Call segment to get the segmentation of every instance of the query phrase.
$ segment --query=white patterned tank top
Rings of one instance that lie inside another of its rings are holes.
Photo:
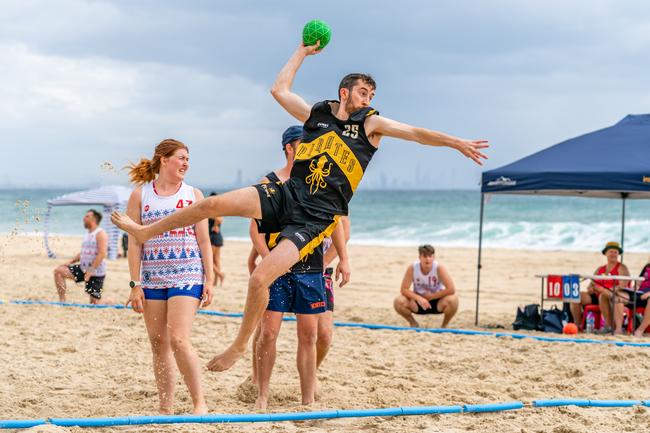
[[[180,228],[157,235],[143,244],[141,262],[141,281],[143,289],[161,289],[183,287],[204,284],[204,273],[200,250],[196,238],[195,225],[188,227]],[[172,214],[177,210],[191,205],[196,200],[193,186],[182,183],[178,191],[170,196],[161,196],[156,193],[154,182],[143,185],[141,200],[141,219],[143,225],[148,225]]]
[[[438,269],[438,261],[433,261],[432,269],[426,274],[423,274],[419,261],[416,261],[413,265],[413,283],[415,292],[421,295],[436,293],[444,289],[444,285],[439,280],[437,271]]]

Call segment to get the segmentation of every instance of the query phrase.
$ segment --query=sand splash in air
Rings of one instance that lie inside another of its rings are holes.
[[[105,161],[100,165],[100,169],[105,172],[117,175],[118,173],[119,175],[118,171],[110,161]]]

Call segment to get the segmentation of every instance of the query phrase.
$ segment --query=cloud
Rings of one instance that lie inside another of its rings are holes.
[[[53,177],[56,184],[92,182],[96,180],[99,165],[108,159],[116,166],[152,153],[153,147],[160,139],[170,136],[185,139],[195,155],[202,155],[203,177],[196,176],[200,182],[226,183],[235,176],[237,166],[226,169],[228,159],[243,153],[253,155],[276,138],[277,125],[282,123],[283,115],[276,107],[266,88],[239,76],[212,75],[186,67],[147,63],[125,62],[102,58],[71,58],[35,53],[22,44],[0,44],[0,55],[6,62],[6,67],[0,70],[0,82],[13,84],[0,88],[0,114],[6,120],[0,128],[14,150],[14,157],[20,161],[31,161],[31,175],[18,167],[8,169],[17,182],[50,182],[32,174],[40,172]],[[262,171],[267,168],[264,161],[252,161],[252,170]],[[214,176],[215,164],[229,174]],[[215,163],[209,163],[206,153],[217,158]]]
[[[293,88],[310,102],[334,97],[339,78],[350,71],[370,71],[380,84],[374,104],[387,117],[470,138],[489,138],[493,145],[487,167],[493,168],[570,137],[614,123],[629,112],[647,112],[650,101],[646,77],[650,64],[650,10],[643,1],[441,1],[431,2],[408,0],[400,3],[346,2],[316,11],[302,1],[241,3],[237,2],[146,0],[137,2],[62,0],[49,2],[7,0],[0,18],[0,83],[0,111],[4,141],[13,146],[18,164],[8,167],[3,182],[22,185],[106,181],[96,168],[107,159],[117,166],[149,154],[157,141],[170,135],[188,142],[192,151],[191,182],[226,186],[242,168],[244,178],[252,180],[283,163],[277,137],[293,120],[275,104],[267,89],[297,43],[302,24],[313,17],[327,20],[333,27],[333,41],[325,52],[305,61]],[[453,152],[386,139],[362,186],[474,187],[481,171]]]

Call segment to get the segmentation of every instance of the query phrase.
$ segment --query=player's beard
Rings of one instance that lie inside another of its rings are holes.
[[[349,101],[346,101],[345,107],[344,107],[347,114],[351,114],[359,110],[362,107],[355,107],[350,99]]]

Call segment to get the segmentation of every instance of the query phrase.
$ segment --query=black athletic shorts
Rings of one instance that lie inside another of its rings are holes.
[[[295,198],[289,182],[281,184],[275,184],[267,183],[254,185],[259,194],[262,214],[262,218],[257,221],[259,233],[280,233],[277,240],[288,239],[298,248],[301,260],[314,251],[322,242],[325,237],[330,237],[338,221],[338,216],[310,211],[304,208]]]
[[[104,276],[99,277],[90,277],[89,281],[85,283],[85,291],[92,297],[97,299],[101,299],[101,293],[103,288]],[[84,280],[84,273],[79,265],[72,265],[67,267],[72,274],[76,283],[83,282]]]
[[[212,245],[216,247],[222,247],[223,245],[223,237],[220,233],[210,232],[210,236],[209,234],[211,245]]]
[[[417,303],[418,311],[415,312],[415,314],[440,314],[442,313],[437,309],[437,307],[439,299],[435,299],[433,300],[429,300],[429,302],[431,306],[432,307],[428,309],[424,309],[418,304]]]

